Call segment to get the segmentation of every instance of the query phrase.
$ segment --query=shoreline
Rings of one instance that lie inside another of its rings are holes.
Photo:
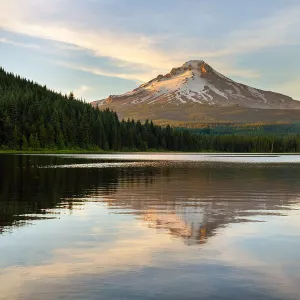
[[[259,155],[263,156],[278,155],[300,155],[300,152],[242,152],[223,152],[205,151],[193,152],[171,151],[156,150],[142,151],[137,150],[119,151],[115,151],[93,150],[52,150],[48,149],[46,150],[28,150],[24,151],[20,150],[0,150],[0,154],[30,154],[34,155],[37,154],[94,154],[150,154],[157,154],[157,153],[178,155],[187,154],[196,155],[194,154],[211,155],[215,154],[218,155]]]

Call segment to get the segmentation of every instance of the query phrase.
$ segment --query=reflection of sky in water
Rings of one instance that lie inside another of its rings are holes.
[[[223,229],[203,247],[187,247],[178,239],[174,239],[164,231],[154,231],[141,220],[137,221],[130,215],[111,214],[100,204],[85,204],[84,213],[75,210],[73,214],[64,216],[60,220],[38,221],[36,226],[22,228],[9,235],[1,237],[1,253],[5,253],[6,266],[1,264],[1,299],[21,299],[20,295],[31,295],[29,299],[57,299],[68,293],[69,299],[79,299],[84,295],[89,295],[90,299],[97,299],[98,291],[103,296],[120,297],[125,295],[129,299],[132,295],[150,297],[167,295],[170,297],[200,294],[199,298],[219,295],[218,289],[223,289],[222,296],[235,297],[243,291],[245,298],[268,294],[269,298],[295,298],[300,293],[299,282],[299,268],[295,264],[300,258],[299,223],[297,213],[290,213],[288,225],[278,217],[272,217],[262,226],[258,223],[235,224]],[[22,243],[22,252],[14,248]],[[15,257],[20,257],[17,263]]]
[[[77,195],[68,187],[55,208],[45,208],[48,213],[44,216],[55,219],[36,220],[19,227],[12,227],[0,235],[0,299],[217,299],[298,299],[300,294],[300,239],[299,202],[300,188],[298,181],[300,170],[296,167],[276,166],[270,167],[197,166],[161,164],[157,163],[151,166],[127,166],[109,170],[75,168],[39,169],[32,176],[46,177],[47,172],[53,172],[52,186],[66,186],[66,181],[73,174],[82,178],[82,185],[78,184]],[[69,158],[60,165],[77,164],[75,160],[68,163]],[[46,160],[36,165],[51,165]]]
[[[264,154],[230,154],[226,153],[222,154],[187,154],[171,153],[163,154],[151,153],[143,154],[136,153],[132,154],[71,154],[67,155],[63,154],[60,155],[61,157],[70,158],[96,159],[99,160],[103,159],[108,160],[131,160],[140,161],[138,160],[147,161],[188,161],[209,162],[250,163],[300,163],[300,155],[288,155],[274,154],[270,155]],[[50,153],[49,156],[53,156]]]

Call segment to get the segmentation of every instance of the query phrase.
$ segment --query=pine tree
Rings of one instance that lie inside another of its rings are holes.
[[[12,145],[15,148],[13,149],[17,149],[17,151],[20,147],[20,133],[18,129],[17,125],[14,126],[13,136]]]
[[[28,146],[27,139],[23,134],[22,139],[22,150],[28,150]]]
[[[69,94],[68,99],[70,100],[74,100],[75,98],[73,91],[72,90]]]
[[[32,149],[36,149],[36,144],[34,138],[32,134],[30,134],[29,141],[29,148]]]

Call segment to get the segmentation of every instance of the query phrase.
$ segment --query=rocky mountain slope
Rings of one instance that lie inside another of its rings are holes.
[[[121,117],[130,117],[141,119],[149,118],[158,121],[165,120],[191,122],[226,121],[251,122],[264,121],[268,122],[294,120],[300,116],[300,101],[296,101],[288,96],[268,91],[260,90],[234,81],[224,76],[203,61],[194,60],[187,62],[180,67],[172,69],[171,72],[165,75],[160,75],[147,83],[143,84],[133,91],[117,96],[110,96],[106,99],[93,102],[92,105],[101,108],[109,107],[116,110]]]

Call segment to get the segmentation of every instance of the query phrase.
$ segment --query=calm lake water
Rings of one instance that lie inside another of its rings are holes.
[[[43,300],[56,299],[235,299],[300,299],[300,156],[290,155],[271,155],[262,157],[258,155],[134,154],[112,155],[0,155],[0,299]]]

